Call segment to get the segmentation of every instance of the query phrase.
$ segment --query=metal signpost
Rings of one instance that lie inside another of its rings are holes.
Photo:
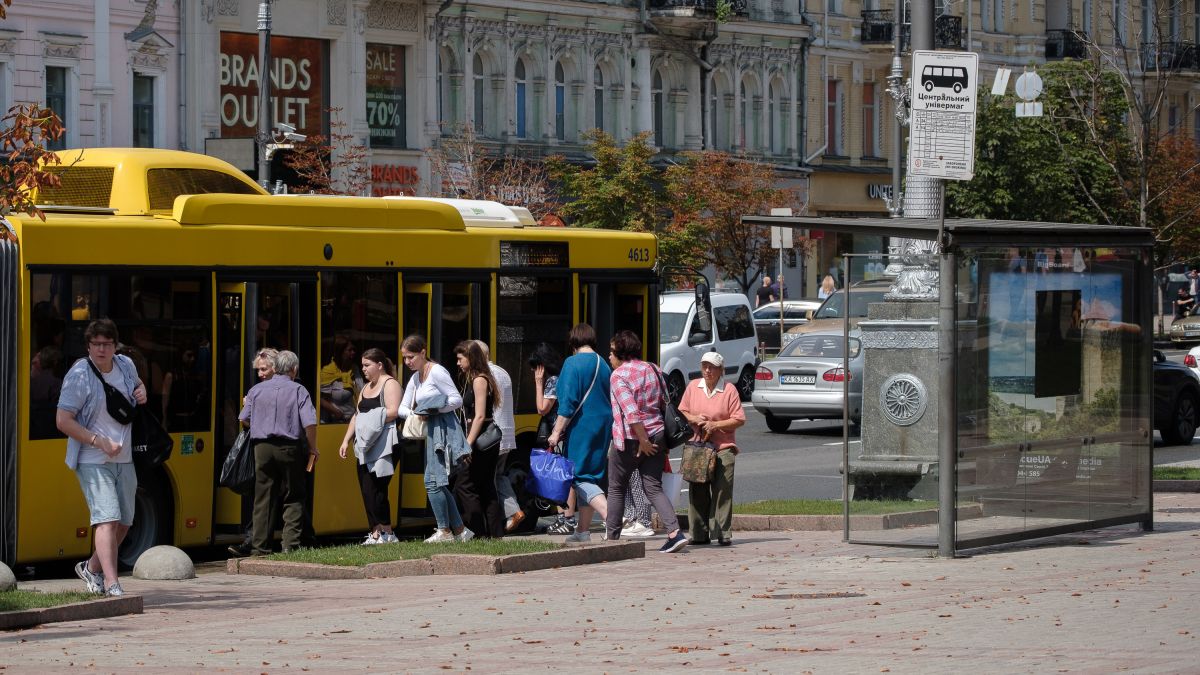
[[[907,169],[910,175],[969,181],[973,176],[975,123],[978,81],[978,55],[970,52],[913,51],[910,133]]]
[[[779,261],[777,277],[780,291],[778,300],[779,308],[780,350],[784,346],[783,339],[784,329],[784,304],[783,300],[784,286],[783,272],[784,268],[784,249],[793,249],[793,230],[789,227],[772,226],[771,231],[772,248],[779,249]],[[787,209],[787,215],[791,215],[790,209]],[[771,212],[774,216],[775,209]]]

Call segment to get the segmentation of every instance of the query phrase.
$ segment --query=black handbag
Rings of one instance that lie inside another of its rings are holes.
[[[250,441],[248,429],[242,429],[226,457],[222,467],[218,482],[220,486],[229,488],[240,494],[248,494],[253,488],[255,476],[254,456]]]
[[[89,357],[87,362],[92,371],[100,381],[103,387],[105,394],[106,411],[118,423],[124,425],[129,424],[135,420],[136,405],[117,389],[107,382]],[[115,359],[113,365],[117,367]]]
[[[664,421],[664,443],[669,450],[680,446],[693,437],[693,431],[687,419],[670,400],[667,391],[667,386],[660,370],[655,367],[661,387],[662,410]]]
[[[173,440],[160,421],[149,410],[146,406],[138,406],[133,420],[132,433],[132,449],[133,461],[138,468],[147,469],[156,467],[162,464],[170,458],[174,444]]]
[[[472,450],[476,452],[494,451],[498,448],[502,438],[502,432],[498,426],[494,421],[488,421],[472,446]]]

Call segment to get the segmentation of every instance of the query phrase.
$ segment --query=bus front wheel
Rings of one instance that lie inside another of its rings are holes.
[[[135,497],[135,510],[134,521],[122,543],[118,551],[118,562],[123,569],[131,569],[142,553],[156,545],[169,543],[171,539],[171,525],[173,517],[166,476],[160,469],[147,474],[139,473],[137,491]]]

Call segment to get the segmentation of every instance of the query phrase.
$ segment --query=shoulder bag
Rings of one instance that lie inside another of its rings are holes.
[[[105,395],[106,411],[119,424],[126,425],[134,422],[136,405],[117,389],[107,382],[91,360],[85,357],[90,368],[102,384]],[[119,368],[115,356],[112,364],[114,368]]]
[[[686,417],[679,411],[677,406],[670,401],[665,380],[657,366],[652,366],[657,374],[661,389],[662,410],[664,421],[664,442],[668,449],[673,449],[683,444],[693,437],[693,430]]]
[[[153,468],[162,464],[170,458],[173,448],[173,440],[162,424],[149,410],[146,406],[137,406],[132,424],[132,449],[133,461],[138,468],[145,469]]]
[[[424,417],[411,412],[405,419],[402,426],[401,433],[402,438],[406,440],[425,440],[427,432],[427,421]],[[417,388],[414,388],[413,405],[415,405],[416,390],[421,385],[418,383]]]

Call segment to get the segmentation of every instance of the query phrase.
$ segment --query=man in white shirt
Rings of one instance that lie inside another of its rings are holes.
[[[502,434],[499,451],[500,455],[496,465],[496,490],[502,502],[506,518],[505,532],[511,532],[525,517],[520,507],[511,484],[506,474],[508,453],[517,447],[515,437],[514,403],[511,377],[505,370],[490,360],[490,351],[488,345],[482,341],[476,340],[488,361],[490,370],[500,389],[501,397],[501,406],[494,411],[494,419]]]

